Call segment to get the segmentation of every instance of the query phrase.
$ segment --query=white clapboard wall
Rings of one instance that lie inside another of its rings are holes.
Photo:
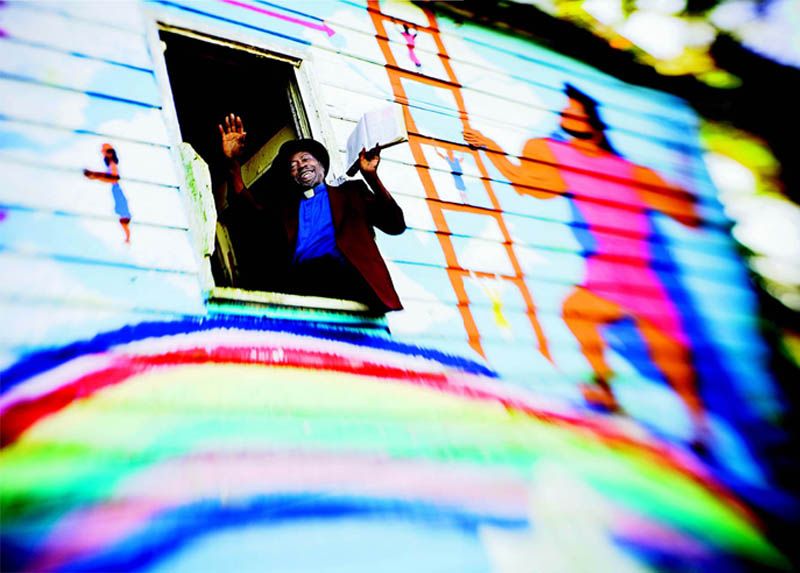
[[[400,32],[390,27],[384,52],[365,1],[194,2],[177,0],[156,0],[138,3],[68,2],[6,2],[0,10],[0,168],[2,172],[0,242],[3,276],[0,303],[7,327],[0,336],[0,352],[7,362],[15,356],[131,322],[206,313],[200,258],[195,250],[182,172],[177,161],[175,129],[156,69],[161,65],[155,39],[156,21],[301,58],[310,76],[317,138],[343,153],[348,135],[363,112],[390,102],[403,106],[416,125],[410,136],[427,142],[420,157],[404,144],[384,151],[380,174],[405,211],[410,230],[398,237],[377,236],[406,310],[388,316],[392,336],[485,360],[508,378],[542,383],[585,378],[590,369],[561,316],[561,302],[583,276],[588,247],[577,239],[582,227],[563,196],[544,201],[522,197],[495,168],[482,173],[461,136],[463,113],[446,84],[455,73],[470,123],[506,143],[505,152],[516,162],[527,138],[548,136],[564,104],[563,82],[575,82],[599,101],[610,139],[629,160],[658,171],[666,180],[692,190],[703,225],[699,230],[685,229],[666,213],[655,217],[660,238],[631,235],[623,217],[596,231],[601,236],[632,244],[657,240],[650,266],[673,277],[684,295],[674,300],[675,309],[703,327],[698,349],[713,348],[742,378],[763,379],[765,350],[757,334],[755,299],[729,233],[729,224],[703,166],[695,113],[678,98],[632,86],[525,40],[476,25],[460,25],[440,17],[438,38],[420,29],[415,50],[422,66],[412,64]],[[123,189],[132,214],[130,244],[124,243],[110,184],[84,178],[83,169],[103,170],[100,148],[107,141],[117,149]],[[443,244],[452,245],[462,270],[475,275],[466,279],[469,307],[483,341],[484,357],[472,353],[461,317],[464,303],[453,290]],[[539,355],[526,300],[507,281],[487,279],[515,274],[507,249],[511,247],[559,367],[555,368]],[[437,153],[437,145],[461,151],[465,194],[457,191],[449,165]],[[429,22],[421,7],[386,3],[390,16],[425,27]],[[451,209],[439,223],[432,216],[441,205],[473,206],[486,218]],[[388,59],[395,59],[406,99],[397,98]],[[500,215],[506,230],[493,223]]]

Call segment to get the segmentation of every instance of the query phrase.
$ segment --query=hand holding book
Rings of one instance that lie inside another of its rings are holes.
[[[368,158],[374,154],[377,158],[380,150],[408,140],[408,137],[400,109],[394,105],[390,105],[365,113],[361,118],[348,139],[347,148],[347,175],[351,176],[361,169],[361,154],[365,151]]]
[[[377,169],[380,162],[380,147],[376,147],[369,151],[362,148],[357,161],[357,168],[365,178],[368,178],[376,175]]]

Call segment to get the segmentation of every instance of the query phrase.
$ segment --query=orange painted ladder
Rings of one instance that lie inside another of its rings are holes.
[[[450,58],[441,38],[435,16],[431,11],[424,9],[429,25],[423,26],[382,13],[378,0],[368,0],[368,11],[375,28],[377,41],[386,61],[386,68],[396,102],[402,105],[409,138],[409,143],[419,176],[427,195],[427,202],[436,226],[437,236],[446,259],[448,276],[458,300],[458,307],[472,348],[485,357],[480,335],[472,313],[466,290],[465,279],[470,276],[490,278],[496,277],[511,283],[521,294],[526,306],[526,313],[535,332],[539,349],[543,356],[552,362],[547,342],[537,317],[533,298],[524,281],[522,269],[512,246],[510,234],[504,220],[501,208],[490,183],[489,175],[478,150],[464,145],[439,140],[420,134],[408,107],[409,101],[401,80],[420,82],[440,89],[449,90],[455,99],[464,130],[470,126],[460,84],[450,63]],[[465,269],[459,264],[445,217],[447,211],[465,212],[494,219],[502,233],[504,247],[513,268],[513,275],[497,275]],[[482,181],[492,205],[492,209],[442,201],[439,197],[429,171],[429,167],[421,144],[429,144],[471,154],[480,172]],[[416,71],[407,70],[399,65],[391,49],[386,27],[386,22],[402,25],[430,34],[436,43],[438,56],[448,78],[444,80],[423,75]]]

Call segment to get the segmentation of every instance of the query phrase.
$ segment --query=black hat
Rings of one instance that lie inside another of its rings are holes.
[[[280,179],[288,176],[289,160],[295,154],[301,151],[309,152],[313,156],[320,162],[326,175],[330,165],[330,160],[328,152],[322,144],[314,139],[306,138],[303,139],[291,140],[282,144],[267,173]]]

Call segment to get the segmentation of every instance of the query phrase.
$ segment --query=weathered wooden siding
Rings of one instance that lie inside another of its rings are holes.
[[[2,61],[3,153],[12,180],[2,190],[7,216],[2,243],[18,255],[53,260],[68,275],[66,260],[130,269],[157,270],[188,288],[175,291],[182,300],[137,301],[148,296],[132,277],[130,290],[87,283],[85,288],[114,293],[129,308],[203,312],[201,293],[188,287],[196,268],[169,147],[161,99],[146,39],[145,14],[129,5],[126,12],[114,17],[94,3],[66,7],[56,4],[11,3],[1,11],[6,47]],[[513,143],[555,129],[565,80],[580,84],[600,101],[612,140],[624,155],[690,187],[701,199],[699,207],[707,225],[701,233],[685,233],[666,222],[670,245],[662,266],[681,260],[680,277],[716,304],[686,305],[685,312],[698,313],[721,332],[732,332],[716,324],[729,319],[739,324],[751,317],[753,302],[741,264],[734,255],[723,215],[700,161],[693,113],[682,103],[662,95],[633,88],[577,63],[478,27],[457,26],[444,21],[439,36],[447,53],[442,55],[430,34],[419,30],[416,52],[424,65],[416,71],[398,31],[389,25],[389,45],[400,67],[408,68],[412,75],[402,80],[408,95],[407,107],[419,130],[411,137],[464,150],[461,119],[452,94],[461,92],[472,125],[489,128]],[[504,244],[510,238],[542,320],[560,322],[559,288],[575,283],[585,251],[574,234],[575,219],[562,200],[540,201],[519,196],[488,162],[489,187],[499,203],[493,205],[471,153],[463,165],[467,204],[484,209],[490,216],[447,209],[462,202],[448,167],[431,145],[422,144],[426,156],[422,166],[406,146],[386,152],[382,173],[405,208],[411,229],[403,238],[380,238],[408,312],[389,316],[394,335],[463,341],[466,335],[449,322],[457,314],[439,239],[447,234],[461,266],[475,272],[515,275]],[[155,2],[146,7],[168,19],[233,38],[256,36],[261,44],[298,50],[310,56],[326,118],[340,148],[362,111],[395,99],[369,13],[353,3],[311,3],[292,8],[305,17],[260,4]],[[122,250],[116,239],[108,185],[81,179],[80,170],[98,165],[100,143],[112,140],[118,148],[136,239]],[[519,343],[532,338],[523,313],[528,307],[510,292],[501,297],[511,331],[498,331],[493,318],[474,335]],[[473,279],[468,303],[476,314],[493,314],[486,288]],[[762,353],[747,326],[730,339],[732,347]],[[462,88],[456,92],[447,89],[443,61],[452,66]],[[434,223],[428,203],[443,203],[445,222]],[[561,336],[559,349],[574,346],[555,323],[548,336]],[[501,209],[508,234],[504,236],[491,213]],[[420,26],[428,23],[416,8],[404,8]],[[414,167],[430,171],[427,190]],[[85,232],[66,242],[74,224]],[[535,130],[514,118],[538,120]],[[610,221],[606,234],[615,235],[614,220]],[[728,312],[717,312],[722,299]]]
[[[102,3],[13,2],[0,6],[1,51],[0,60],[0,167],[4,176],[0,195],[3,217],[0,233],[3,272],[2,303],[8,328],[4,328],[0,348],[5,363],[34,349],[60,345],[107,329],[166,314],[205,312],[195,257],[188,234],[187,217],[170,148],[140,6],[124,2],[112,9]],[[101,144],[112,142],[121,160],[122,186],[133,216],[131,244],[124,244],[109,184],[84,178],[83,169],[103,171]]]

